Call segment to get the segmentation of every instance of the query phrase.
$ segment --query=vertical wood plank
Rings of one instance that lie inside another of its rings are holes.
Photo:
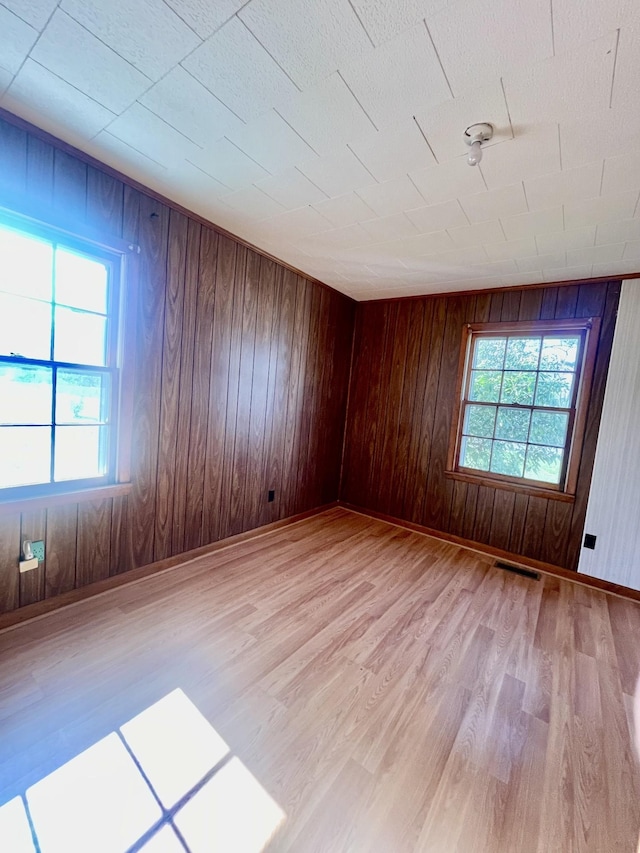
[[[87,165],[61,150],[55,148],[54,159],[53,188],[53,204],[68,218],[83,224],[86,218],[87,194]]]
[[[245,497],[241,529],[246,530],[260,525],[263,507],[267,502],[267,487],[265,483],[264,447],[267,435],[267,412],[268,398],[273,379],[270,371],[275,369],[275,358],[272,365],[272,342],[274,311],[276,304],[275,263],[262,258],[257,283],[257,298],[254,354],[251,374],[252,392],[249,426],[247,460],[244,484],[243,488]]]
[[[188,468],[184,547],[186,551],[202,545],[202,525],[204,482],[204,473],[206,462],[206,446],[209,409],[209,392],[212,357],[212,334],[214,317],[218,240],[217,234],[209,229],[201,229],[199,276],[194,347],[189,445],[188,450]]]
[[[54,150],[52,146],[36,137],[28,136],[27,141],[26,186],[26,191],[30,199],[46,208],[51,207],[53,200],[53,176]]]
[[[171,555],[174,521],[174,494],[176,490],[176,467],[178,452],[178,437],[182,328],[184,312],[185,274],[188,219],[181,214],[171,210],[168,229],[168,245],[164,316],[164,331],[162,347],[162,358],[160,415],[157,476],[157,494],[155,515],[154,560],[161,560]]]
[[[177,436],[179,449],[176,460],[176,467],[171,554],[174,555],[185,551],[185,539],[187,496],[190,479],[188,446],[191,424],[195,335],[200,259],[200,250],[202,226],[194,221],[189,219],[187,238],[185,272],[185,287],[182,322]]]
[[[138,300],[136,319],[136,375],[133,412],[132,458],[132,476],[133,488],[128,500],[127,537],[128,562],[135,567],[153,562],[157,487],[158,444],[161,396],[162,353],[165,298],[167,243],[169,209],[139,193],[139,207],[125,205],[125,230],[137,229],[137,241],[141,247],[137,293]]]
[[[22,130],[0,119],[0,188],[11,196],[19,197],[25,191],[27,178],[27,134]]]
[[[388,493],[387,513],[400,518],[403,510],[403,500],[406,487],[407,473],[411,435],[411,419],[416,400],[417,392],[413,379],[418,369],[418,364],[424,319],[424,302],[406,301],[400,309],[403,315],[400,321],[401,328],[406,327],[407,345],[400,392],[400,402],[398,406],[398,420],[396,442],[391,454],[390,487]]]
[[[423,511],[426,497],[431,455],[431,442],[436,409],[438,384],[446,318],[447,300],[443,298],[435,299],[433,310],[433,317],[429,332],[428,363],[421,413],[419,415],[419,440],[417,462],[414,473],[416,484],[410,520],[419,523],[424,523]]]
[[[269,454],[270,465],[268,487],[275,490],[275,498],[271,505],[270,521],[284,513],[285,497],[287,437],[288,391],[290,387],[293,362],[293,342],[295,330],[295,320],[297,299],[302,297],[297,285],[297,279],[294,274],[287,270],[283,270],[280,276],[281,282],[281,303],[274,399],[274,409]]]
[[[111,541],[112,499],[85,502],[78,505],[76,571],[75,586],[79,587],[108,577],[110,573]]]
[[[545,498],[529,496],[527,512],[522,544],[522,553],[526,556],[538,558],[542,544],[547,511],[549,501]]]
[[[285,450],[283,467],[282,505],[287,516],[295,512],[296,489],[298,474],[296,466],[304,400],[303,392],[307,369],[306,357],[310,320],[311,299],[312,295],[311,288],[306,280],[296,277],[298,291],[293,325],[292,364],[287,400],[287,411],[285,433]]]
[[[202,513],[202,541],[206,543],[215,541],[220,538],[220,518],[222,499],[223,472],[225,464],[225,436],[228,395],[232,316],[235,290],[236,244],[223,237],[218,237],[215,295],[211,344],[211,355],[207,401],[207,423],[205,457],[207,462],[204,474],[203,508]]]
[[[87,223],[93,227],[120,238],[122,234],[124,201],[124,186],[121,182],[109,175],[99,170],[89,166],[87,170],[87,188],[86,215]]]
[[[244,295],[240,325],[238,388],[233,453],[231,460],[231,484],[229,525],[228,530],[231,535],[241,532],[243,521],[246,478],[248,462],[248,449],[253,390],[253,373],[260,270],[260,255],[248,250],[245,272]],[[253,483],[251,488],[257,488],[257,484]],[[266,382],[266,377],[262,376],[262,380]]]
[[[78,504],[69,505],[52,507],[47,510],[47,518],[45,550],[46,560],[45,587],[45,597],[49,598],[74,589],[77,551]]]
[[[19,566],[21,525],[19,513],[0,517],[0,613],[16,609],[19,605]]]
[[[19,598],[20,607],[35,603],[42,600],[45,596],[46,550],[45,546],[45,561],[40,562],[37,569],[20,575],[19,580],[20,593]],[[20,543],[27,539],[34,541],[41,540],[46,543],[46,510],[42,509],[21,513],[21,524]]]
[[[448,300],[442,346],[442,353],[439,367],[438,388],[433,421],[427,497],[423,513],[424,522],[426,526],[444,530],[448,529],[449,514],[453,487],[451,481],[446,479],[444,474],[450,438],[453,409],[453,403],[459,366],[462,332],[465,322],[473,319],[475,311],[475,297],[454,297]]]

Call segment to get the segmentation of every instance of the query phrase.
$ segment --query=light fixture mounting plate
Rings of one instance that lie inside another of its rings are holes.
[[[464,141],[471,146],[474,142],[478,141],[482,143],[488,141],[492,138],[494,130],[493,125],[489,123],[478,123],[468,126],[464,132],[463,137]]]

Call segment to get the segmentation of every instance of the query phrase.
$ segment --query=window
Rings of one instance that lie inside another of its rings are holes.
[[[507,487],[517,485],[569,495],[574,493],[589,389],[597,338],[597,321],[578,321],[470,325],[464,334],[458,416],[455,420],[449,459],[449,472],[494,481]]]
[[[0,221],[0,500],[11,500],[116,483],[117,476],[118,412],[121,396],[118,333],[120,271],[122,254],[24,220],[3,217]]]

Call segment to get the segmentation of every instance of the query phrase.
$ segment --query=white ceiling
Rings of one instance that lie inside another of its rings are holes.
[[[295,0],[0,0],[0,104],[313,276],[358,299],[367,299],[622,274],[640,270],[640,49],[640,4],[629,0]],[[468,124],[489,121],[497,129],[479,168],[467,166],[462,133]]]

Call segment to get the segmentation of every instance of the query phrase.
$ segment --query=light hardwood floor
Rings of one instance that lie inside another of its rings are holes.
[[[640,828],[640,776],[631,745],[631,701],[640,655],[640,605],[548,576],[537,582],[494,569],[489,557],[338,508],[0,634],[0,807],[178,688],[196,706],[286,816],[266,850],[335,853],[346,851],[461,853],[633,852]],[[223,849],[211,845],[169,808],[163,820],[175,822],[193,853]],[[250,806],[245,821],[257,820]],[[90,853],[103,849],[95,838]]]

